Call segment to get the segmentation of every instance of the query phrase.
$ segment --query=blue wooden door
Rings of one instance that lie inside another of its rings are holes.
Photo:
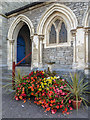
[[[17,62],[18,62],[24,58],[25,56],[25,42],[23,38],[22,37],[18,37],[17,42]],[[21,62],[21,63],[25,63],[25,60]]]

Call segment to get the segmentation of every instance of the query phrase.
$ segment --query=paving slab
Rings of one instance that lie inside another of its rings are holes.
[[[89,120],[89,118],[90,108],[86,109],[80,108],[78,112],[78,115],[76,111],[76,110],[73,109],[71,114],[70,112],[70,115],[63,115],[59,109],[56,114],[51,114],[50,110],[49,112],[43,112],[46,110],[44,109],[40,106],[34,103],[33,97],[31,100],[31,104],[27,99],[27,102],[25,103],[22,102],[24,101],[15,101],[17,100],[13,99],[15,94],[15,92],[8,90],[5,88],[3,88],[2,93],[2,118],[87,118],[87,120]]]

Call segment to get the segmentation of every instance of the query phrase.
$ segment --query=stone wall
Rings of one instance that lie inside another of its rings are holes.
[[[55,48],[47,48],[43,50],[43,64],[45,64],[45,62],[51,61],[55,61],[57,65],[57,66],[59,65],[57,64],[65,66],[64,65],[68,67],[69,65],[70,69],[72,67],[73,57],[73,47],[59,47]],[[12,22],[15,18],[17,16],[12,17],[8,19],[4,17],[1,17],[0,15],[2,22],[2,26],[0,28],[1,32],[2,30],[2,35],[0,37],[2,37],[2,46],[0,46],[0,51],[2,48],[3,57],[2,55],[3,59],[2,61],[4,62],[1,64],[7,64],[7,51],[8,53],[7,46],[7,36],[9,28]],[[61,5],[62,4],[63,4],[70,8],[75,14],[76,16],[78,21],[78,25],[81,26],[82,26],[82,22],[84,15],[85,15],[88,8],[88,2],[60,2],[62,0],[58,0]],[[53,3],[50,3],[50,4],[43,6],[42,6],[39,8],[30,10],[24,13],[21,13],[27,16],[32,22],[34,26],[35,32],[36,34],[37,32],[37,27],[39,22],[41,18],[45,12]],[[5,13],[15,9],[23,6],[31,2],[29,1],[27,2],[23,1],[21,1],[16,2],[2,2],[1,6],[2,6],[3,9],[2,12],[4,15]],[[0,43],[1,45],[1,41]],[[32,3],[32,0],[31,1]]]
[[[44,48],[43,51],[43,65],[46,66],[44,65],[48,62],[55,62],[54,67],[57,68],[72,68],[73,58],[73,47],[57,47],[55,48]]]
[[[68,7],[73,11],[77,18],[78,22],[78,26],[82,26],[82,22],[83,18],[86,13],[86,12],[88,9],[88,2],[56,2],[58,3],[66,5]],[[24,13],[23,14],[30,18],[30,19],[32,22],[34,26],[35,32],[36,33],[37,26],[41,18],[45,12],[47,10],[48,10],[49,7],[55,3],[50,3],[50,4],[39,7],[41,8],[34,9]]]

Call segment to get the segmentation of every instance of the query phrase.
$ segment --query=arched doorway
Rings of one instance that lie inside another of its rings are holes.
[[[25,56],[29,54],[32,49],[31,44],[32,44],[30,38],[31,37],[34,35],[34,29],[33,25],[31,21],[27,16],[21,14],[19,15],[18,15],[14,21],[12,23],[9,29],[8,34],[8,42],[7,40],[8,44],[7,42],[8,46],[8,53],[7,57],[8,55],[7,59],[8,58],[7,62],[8,66],[8,69],[12,69],[12,63],[14,60],[16,64],[17,62],[17,41],[19,36],[20,38],[20,36],[24,39],[25,43]],[[30,56],[26,59],[25,60],[25,64],[27,64],[31,65],[31,56]],[[24,32],[24,36],[23,34]]]
[[[17,41],[17,62],[19,62],[21,60],[32,51],[32,44],[30,38],[30,32],[28,27],[25,23],[21,28],[18,34]],[[31,66],[31,56],[30,56],[27,58],[23,61],[22,61],[20,65],[27,65]]]

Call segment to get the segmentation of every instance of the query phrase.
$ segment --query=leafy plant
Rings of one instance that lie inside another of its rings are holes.
[[[65,98],[67,102],[71,97],[71,99],[76,100],[76,107],[78,112],[78,100],[79,102],[80,98],[87,107],[87,103],[85,103],[89,101],[82,96],[86,93],[88,93],[88,90],[87,92],[89,85],[88,87],[88,82],[84,83],[84,79],[83,77],[80,81],[80,75],[76,73],[74,73],[74,76],[70,73],[71,80],[67,82],[66,81],[67,86],[67,90],[70,91]]]

